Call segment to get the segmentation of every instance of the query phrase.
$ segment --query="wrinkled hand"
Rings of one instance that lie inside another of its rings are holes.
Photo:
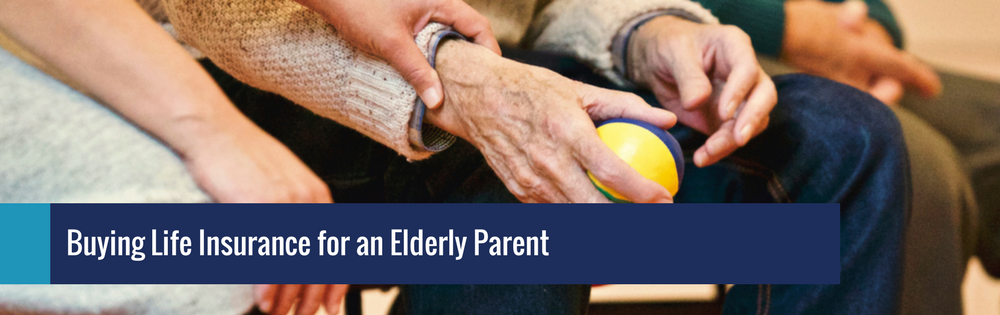
[[[704,145],[695,152],[694,163],[700,167],[710,165],[729,155],[765,129],[769,122],[769,114],[777,102],[777,95],[774,84],[759,66],[748,36],[736,27],[730,26],[700,24],[671,16],[663,16],[651,20],[638,29],[629,43],[629,62],[631,81],[652,91],[663,106],[676,114],[680,122],[710,136]]]
[[[315,315],[323,304],[327,314],[334,315],[339,313],[341,303],[348,290],[349,285],[301,285],[286,284],[282,285],[254,285],[254,297],[258,307],[263,313],[278,315],[287,315],[294,305],[297,315]]]
[[[414,36],[431,22],[452,26],[456,31],[500,55],[500,50],[487,19],[461,0],[295,0],[305,6],[319,13],[338,30],[339,34],[361,50],[384,59],[404,77],[415,89],[428,107],[433,108],[439,106],[443,99],[442,88],[438,74],[430,65],[414,41]]]
[[[824,77],[847,84],[868,92],[886,104],[894,104],[902,95],[904,85],[915,90],[925,97],[931,97],[940,93],[941,83],[934,71],[913,56],[893,46],[893,39],[879,23],[867,16],[867,5],[862,1],[847,1],[843,3],[832,3],[810,0],[786,1],[786,32],[781,56],[783,60],[807,73]]]
[[[189,149],[182,150],[181,155],[189,171],[199,185],[218,202],[281,203],[332,203],[330,192],[324,183],[286,147],[247,120],[245,122],[213,123],[207,130],[196,137],[198,142]]]
[[[489,164],[510,191],[523,202],[608,202],[589,180],[585,171],[589,171],[600,181],[635,202],[668,202],[673,199],[664,187],[644,177],[617,156],[598,136],[593,122],[622,117],[643,120],[665,129],[673,125],[677,118],[669,112],[651,107],[636,95],[601,89],[570,80],[548,70],[522,64],[496,56],[483,48],[460,41],[447,41],[439,50],[437,61],[446,92],[445,102],[441,108],[428,111],[428,121],[472,143],[482,152]]]

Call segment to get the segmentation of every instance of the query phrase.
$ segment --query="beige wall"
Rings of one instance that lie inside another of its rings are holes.
[[[1000,0],[964,0],[952,1],[930,0],[884,0],[889,3],[897,14],[904,29],[908,31],[908,38],[913,41],[935,41],[946,40],[969,41],[991,41],[1000,42]]]
[[[964,0],[952,1],[930,0],[885,0],[893,8],[906,36],[909,50],[918,56],[939,67],[984,78],[1000,81],[1000,0]]]

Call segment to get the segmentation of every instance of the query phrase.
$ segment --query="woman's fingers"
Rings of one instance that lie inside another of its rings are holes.
[[[324,306],[328,315],[335,315],[339,313],[343,299],[348,291],[350,285],[342,284],[335,284],[333,285],[328,285],[326,290],[326,294],[324,300]]]

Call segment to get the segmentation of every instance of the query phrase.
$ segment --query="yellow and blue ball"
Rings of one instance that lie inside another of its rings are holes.
[[[665,131],[651,124],[638,120],[621,118],[605,121],[597,126],[598,135],[621,159],[634,168],[643,176],[663,186],[674,196],[678,191],[684,171],[684,164],[683,155],[679,144],[675,138]],[[613,202],[624,203],[630,202],[624,196],[603,184],[588,172],[590,178],[601,193]]]

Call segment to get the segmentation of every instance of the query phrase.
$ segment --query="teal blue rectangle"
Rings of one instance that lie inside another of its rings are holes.
[[[0,258],[0,284],[50,284],[50,204],[0,204]]]

